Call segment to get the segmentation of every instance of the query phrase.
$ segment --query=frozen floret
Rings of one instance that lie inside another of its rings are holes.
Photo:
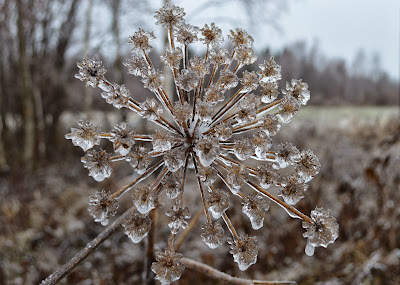
[[[119,124],[115,125],[114,130],[111,131],[111,136],[110,141],[113,142],[114,150],[118,152],[122,155],[125,155],[130,152],[131,149],[135,142],[135,133],[132,125],[126,123],[126,122],[122,122]]]
[[[228,242],[231,248],[230,252],[233,256],[234,260],[238,265],[239,269],[243,271],[247,269],[251,265],[256,263],[259,248],[256,244],[257,238],[255,237],[250,237],[246,235],[244,236],[240,236],[236,239],[228,238]]]
[[[247,201],[243,203],[242,212],[248,216],[251,222],[252,226],[252,228],[256,230],[261,228],[263,225],[263,221],[265,216],[266,210],[267,212],[270,206],[270,203],[260,195],[259,195],[252,193],[247,197]]]
[[[187,220],[191,217],[191,215],[187,207],[184,208],[179,206],[175,204],[172,208],[165,213],[169,217],[169,221],[168,225],[171,231],[171,233],[176,234],[180,228],[184,229],[187,228],[188,224]]]
[[[79,73],[75,75],[76,78],[82,81],[86,81],[86,86],[97,87],[104,79],[104,74],[105,74],[107,70],[103,67],[102,62],[95,59],[89,59],[85,58],[82,62],[78,62],[77,65],[79,69]]]
[[[310,256],[314,255],[314,247],[322,246],[326,248],[329,244],[334,242],[337,238],[339,234],[339,226],[335,218],[331,215],[329,211],[326,211],[322,208],[315,207],[315,210],[311,211],[311,217],[312,223],[305,221],[303,221],[302,227],[307,230],[303,235],[307,240],[307,245],[305,249],[306,254]]]
[[[88,207],[89,212],[94,218],[95,222],[100,222],[104,226],[108,224],[110,218],[115,215],[118,208],[118,205],[115,199],[110,198],[109,193],[104,190],[99,191],[94,195],[89,198],[89,209]]]
[[[148,185],[149,186],[143,186],[137,187],[133,189],[133,203],[141,214],[146,214],[148,213],[157,206],[158,202],[158,197],[156,191]]]
[[[138,31],[134,33],[134,35],[129,38],[128,44],[133,45],[133,51],[141,51],[146,52],[150,51],[153,47],[148,43],[156,38],[155,37],[153,33],[154,32],[147,32],[140,28],[139,29]]]
[[[224,231],[220,223],[216,222],[211,222],[201,226],[202,231],[201,236],[202,239],[210,248],[214,249],[221,245],[224,238]]]
[[[100,149],[98,152],[95,150],[89,150],[84,157],[81,158],[84,167],[89,170],[89,176],[92,176],[96,181],[100,182],[107,178],[111,176],[112,170],[110,164],[111,160],[110,159],[110,155],[104,150]]]
[[[176,253],[172,250],[167,250],[164,252],[159,252],[161,251],[156,252],[156,258],[157,262],[153,262],[151,268],[156,275],[155,279],[159,280],[163,284],[169,284],[174,281],[179,280],[185,268],[185,267],[181,261],[182,257],[182,254]]]
[[[75,128],[71,128],[71,133],[65,135],[66,140],[67,139],[71,139],[73,144],[73,145],[81,147],[85,152],[86,150],[91,149],[94,145],[98,145],[100,144],[100,140],[99,136],[100,132],[100,128],[95,126],[91,123],[88,121],[84,121],[80,120],[78,124],[80,128],[79,129]]]
[[[223,42],[222,31],[222,30],[215,26],[215,23],[211,23],[211,26],[208,26],[208,24],[205,24],[205,25],[200,31],[203,37],[200,40],[202,43],[216,47],[221,43]]]
[[[127,217],[123,220],[122,225],[124,228],[124,233],[135,243],[139,243],[142,239],[146,237],[151,228],[152,221],[149,217],[148,215],[144,215],[137,211],[135,211],[132,213]]]

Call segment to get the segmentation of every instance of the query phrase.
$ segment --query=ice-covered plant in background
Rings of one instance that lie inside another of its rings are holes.
[[[198,185],[198,192],[203,204],[206,223],[201,226],[201,239],[211,248],[217,248],[226,239],[230,245],[230,252],[242,271],[257,261],[258,248],[256,237],[238,233],[228,216],[231,199],[241,199],[243,213],[249,218],[252,226],[256,230],[261,228],[271,201],[280,206],[292,217],[301,219],[306,230],[303,236],[307,238],[306,254],[313,255],[315,246],[326,246],[338,238],[338,224],[329,212],[317,207],[309,217],[292,207],[305,196],[309,181],[319,172],[320,162],[311,150],[301,151],[290,143],[272,144],[272,138],[284,124],[289,123],[298,112],[301,105],[305,105],[310,97],[307,83],[293,79],[280,93],[277,82],[281,79],[281,68],[273,58],[259,65],[259,71],[240,71],[244,67],[257,61],[252,47],[253,39],[246,31],[238,28],[230,31],[228,38],[234,48],[230,51],[219,47],[223,40],[221,30],[213,23],[200,28],[186,23],[183,18],[185,14],[182,8],[167,4],[156,12],[155,19],[168,31],[169,45],[162,54],[160,59],[172,72],[175,84],[176,100],[164,90],[164,75],[152,65],[149,54],[152,48],[150,43],[155,37],[153,33],[140,29],[127,41],[132,47],[132,57],[125,62],[129,73],[140,77],[145,87],[154,92],[154,97],[138,103],[124,85],[111,84],[104,76],[106,71],[101,62],[95,59],[85,59],[78,64],[79,72],[75,77],[87,82],[87,86],[98,87],[103,91],[101,95],[109,104],[134,111],[140,116],[157,124],[153,134],[137,134],[131,124],[122,121],[109,132],[103,132],[90,122],[82,121],[65,136],[87,153],[81,160],[94,180],[101,181],[111,176],[113,164],[125,161],[137,172],[136,178],[120,189],[112,193],[102,190],[90,197],[90,214],[104,225],[117,213],[118,201],[129,192],[133,197],[132,201],[137,210],[124,221],[125,232],[133,242],[137,243],[147,235],[152,223],[148,213],[156,208],[165,193],[165,198],[174,200],[173,208],[166,210],[171,234],[166,251],[156,253],[157,261],[151,266],[158,280],[165,284],[179,279],[185,266],[180,261],[182,255],[175,252],[174,243],[177,234],[188,225],[191,205],[183,205],[186,175],[195,175]],[[205,56],[188,58],[188,45],[199,41],[205,45]],[[104,150],[94,150],[93,146],[100,144],[100,139],[108,140],[113,146],[115,153],[111,155]],[[153,173],[158,175],[154,180],[138,185]],[[227,186],[219,190],[214,184],[219,179]],[[223,224],[228,228],[229,237],[224,233]],[[272,193],[278,189],[280,199]],[[256,167],[252,166],[252,161],[259,161]]]

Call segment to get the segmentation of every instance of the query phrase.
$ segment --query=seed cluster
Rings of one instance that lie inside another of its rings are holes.
[[[253,39],[244,29],[231,30],[228,39],[234,45],[231,52],[219,46],[223,43],[222,31],[212,23],[201,28],[186,23],[183,18],[185,14],[182,8],[167,4],[156,12],[155,18],[166,30],[169,36],[169,44],[159,59],[172,71],[177,100],[171,100],[172,96],[166,93],[164,87],[165,79],[161,71],[155,69],[149,55],[154,34],[140,29],[127,41],[132,47],[132,57],[125,62],[129,73],[140,77],[145,87],[154,93],[154,98],[148,98],[143,102],[137,102],[126,88],[109,82],[104,75],[106,71],[101,62],[95,59],[85,59],[78,65],[80,73],[75,76],[93,87],[98,87],[103,91],[102,97],[117,108],[127,108],[157,125],[157,130],[152,134],[137,134],[131,124],[124,122],[117,125],[108,133],[86,121],[79,122],[79,128],[71,128],[71,132],[65,136],[87,153],[81,160],[94,180],[101,181],[112,175],[112,164],[121,161],[127,161],[137,173],[136,179],[111,194],[103,189],[90,198],[89,212],[104,225],[117,213],[118,200],[130,192],[137,210],[124,221],[125,232],[135,244],[146,237],[152,222],[148,214],[158,206],[159,199],[163,194],[174,201],[173,207],[166,211],[171,235],[168,248],[156,254],[157,260],[152,267],[157,279],[166,284],[179,279],[184,267],[180,260],[182,255],[175,252],[174,243],[177,233],[188,226],[191,205],[183,205],[186,176],[194,174],[198,183],[198,191],[203,203],[206,224],[201,225],[201,238],[211,249],[220,246],[225,238],[224,230],[221,224],[225,224],[231,235],[228,239],[234,260],[242,271],[257,261],[258,248],[256,238],[243,234],[238,234],[227,213],[234,196],[242,201],[242,211],[249,219],[254,230],[261,229],[271,201],[285,209],[291,216],[303,220],[304,235],[307,239],[306,254],[313,255],[315,246],[326,246],[338,238],[338,224],[329,212],[317,207],[309,217],[292,207],[304,197],[310,180],[320,171],[320,162],[311,150],[301,151],[289,143],[282,143],[274,147],[272,140],[283,124],[289,123],[298,112],[301,105],[305,105],[310,97],[307,83],[294,79],[287,83],[285,90],[278,91],[278,82],[281,78],[281,68],[273,58],[259,65],[259,71],[239,71],[245,66],[256,62],[256,57],[252,48]],[[188,57],[188,46],[198,40],[206,46],[205,57]],[[101,139],[111,141],[115,152],[114,156],[103,150],[95,150]],[[157,177],[153,182],[138,184],[155,172]],[[214,186],[217,180],[221,180],[227,187],[221,190]],[[278,188],[278,198],[269,191],[270,187]],[[256,168],[249,165],[250,160],[260,161]]]

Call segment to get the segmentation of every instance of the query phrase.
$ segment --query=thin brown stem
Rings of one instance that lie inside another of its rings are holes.
[[[297,283],[293,281],[272,281],[256,280],[252,280],[244,279],[232,276],[217,270],[210,266],[200,262],[184,257],[180,260],[185,266],[185,267],[199,272],[209,277],[225,284],[242,285],[262,284],[267,285],[294,285]]]
[[[66,263],[59,269],[50,275],[44,280],[41,283],[41,285],[52,285],[56,284],[66,276],[78,265],[88,256],[94,252],[99,246],[115,232],[116,232],[122,223],[125,218],[136,208],[133,206],[106,228],[95,238],[91,241],[79,252],[69,261]]]
[[[229,218],[226,213],[225,211],[222,216],[223,219],[231,233],[233,237],[237,240],[239,239],[239,237]]]
[[[249,180],[246,180],[246,183],[259,193],[263,194],[277,204],[281,206],[289,212],[290,212],[297,216],[301,219],[310,223],[314,223],[313,222],[310,217],[309,217],[301,212],[295,208],[280,200],[274,196],[264,189],[257,185],[253,182]]]
[[[195,225],[197,225],[198,221],[204,212],[203,209],[200,209],[197,213],[192,219],[188,225],[188,226],[182,233],[179,237],[175,245],[175,251],[177,252],[183,243],[186,236],[191,232]]]
[[[151,167],[149,169],[134,180],[117,191],[110,196],[110,199],[116,199],[120,198],[123,194],[127,192],[131,189],[138,183],[145,179],[153,173],[157,169],[164,164],[164,160],[161,160]]]

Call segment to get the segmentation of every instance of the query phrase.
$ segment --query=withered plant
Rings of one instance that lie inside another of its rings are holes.
[[[100,60],[86,59],[78,63],[79,73],[75,76],[88,86],[100,88],[102,97],[116,108],[126,108],[157,125],[153,134],[138,134],[129,122],[120,122],[109,132],[104,132],[91,122],[82,121],[65,136],[87,153],[82,158],[83,165],[97,182],[112,176],[112,165],[116,163],[128,163],[137,174],[134,179],[119,190],[101,190],[89,198],[89,211],[95,221],[105,225],[118,213],[119,202],[122,198],[131,199],[134,206],[110,226],[114,231],[121,223],[127,236],[136,244],[148,235],[152,222],[149,213],[158,207],[159,199],[173,199],[173,206],[165,212],[169,220],[168,226],[171,232],[165,251],[156,252],[156,260],[151,267],[160,283],[166,284],[179,279],[189,261],[176,251],[175,244],[177,235],[188,226],[192,204],[185,205],[183,198],[187,189],[185,182],[188,175],[195,175],[206,221],[201,227],[201,239],[211,248],[220,247],[227,239],[232,256],[241,271],[256,263],[259,249],[256,238],[236,229],[227,213],[233,199],[241,199],[243,212],[249,219],[254,230],[262,228],[265,215],[270,206],[270,201],[279,206],[293,218],[299,219],[306,232],[302,235],[308,240],[304,250],[307,255],[313,255],[315,247],[321,246],[326,247],[338,237],[338,225],[334,217],[327,211],[317,206],[308,217],[293,206],[305,196],[308,184],[320,170],[320,162],[311,150],[300,151],[289,142],[273,145],[272,137],[277,134],[283,124],[289,123],[310,98],[309,86],[301,80],[294,79],[287,83],[285,90],[279,91],[278,82],[281,78],[281,68],[272,58],[259,65],[259,71],[240,70],[256,61],[252,37],[243,29],[230,30],[228,38],[234,48],[230,51],[220,47],[224,40],[220,29],[212,23],[201,28],[185,23],[183,9],[167,4],[155,13],[156,24],[164,26],[168,34],[169,44],[159,59],[172,71],[176,94],[167,94],[164,88],[165,79],[161,71],[156,69],[149,56],[155,35],[140,28],[128,41],[132,48],[132,57],[124,63],[130,74],[140,77],[145,87],[155,94],[143,102],[137,102],[125,86],[111,83],[105,77],[106,70]],[[205,45],[205,55],[189,58],[187,47],[198,40]],[[115,153],[111,154],[102,149],[95,149],[102,139],[112,143]],[[220,189],[215,186],[218,179],[227,187]],[[150,177],[157,177],[146,183],[140,183]]]

